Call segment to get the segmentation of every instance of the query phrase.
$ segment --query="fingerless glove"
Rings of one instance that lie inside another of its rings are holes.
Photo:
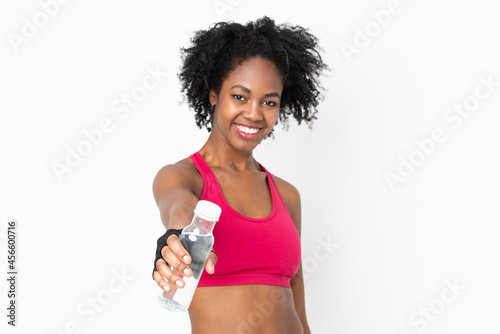
[[[157,260],[161,258],[163,258],[161,253],[161,249],[165,246],[167,245],[167,239],[170,235],[174,234],[178,236],[180,235],[183,229],[168,229],[165,234],[160,237],[157,241],[156,256],[154,262],[154,268],[152,276],[153,274],[154,276],[154,271],[157,271],[156,264]]]

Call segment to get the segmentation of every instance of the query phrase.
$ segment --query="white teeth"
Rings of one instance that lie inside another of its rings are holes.
[[[238,125],[237,124],[238,129],[243,132],[251,134],[253,134],[257,133],[260,129],[249,128],[244,126]]]

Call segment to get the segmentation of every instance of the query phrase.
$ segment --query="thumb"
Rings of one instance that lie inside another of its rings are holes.
[[[217,262],[217,257],[214,252],[210,252],[205,268],[206,271],[210,274],[214,274],[215,270],[214,271],[214,267]]]

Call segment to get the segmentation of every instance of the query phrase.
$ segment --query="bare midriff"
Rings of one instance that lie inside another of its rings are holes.
[[[268,334],[303,334],[302,326],[294,307],[293,295],[291,288],[269,285],[233,285],[229,286],[198,287],[188,310],[191,322],[192,334],[247,334],[251,333]]]

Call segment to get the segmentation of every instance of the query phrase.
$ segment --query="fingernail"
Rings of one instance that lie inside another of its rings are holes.
[[[187,262],[189,261],[189,258],[186,254],[183,258],[184,261]]]
[[[214,265],[213,263],[212,266],[212,268],[213,274],[215,270]]]
[[[163,288],[165,291],[169,292],[170,290],[170,289],[168,285],[164,285]]]
[[[191,271],[187,268],[185,269],[184,269],[183,273],[185,274],[183,275],[189,276],[187,275],[191,275]]]
[[[181,281],[179,279],[178,281],[177,279],[176,284],[178,287],[182,287],[183,285]]]

